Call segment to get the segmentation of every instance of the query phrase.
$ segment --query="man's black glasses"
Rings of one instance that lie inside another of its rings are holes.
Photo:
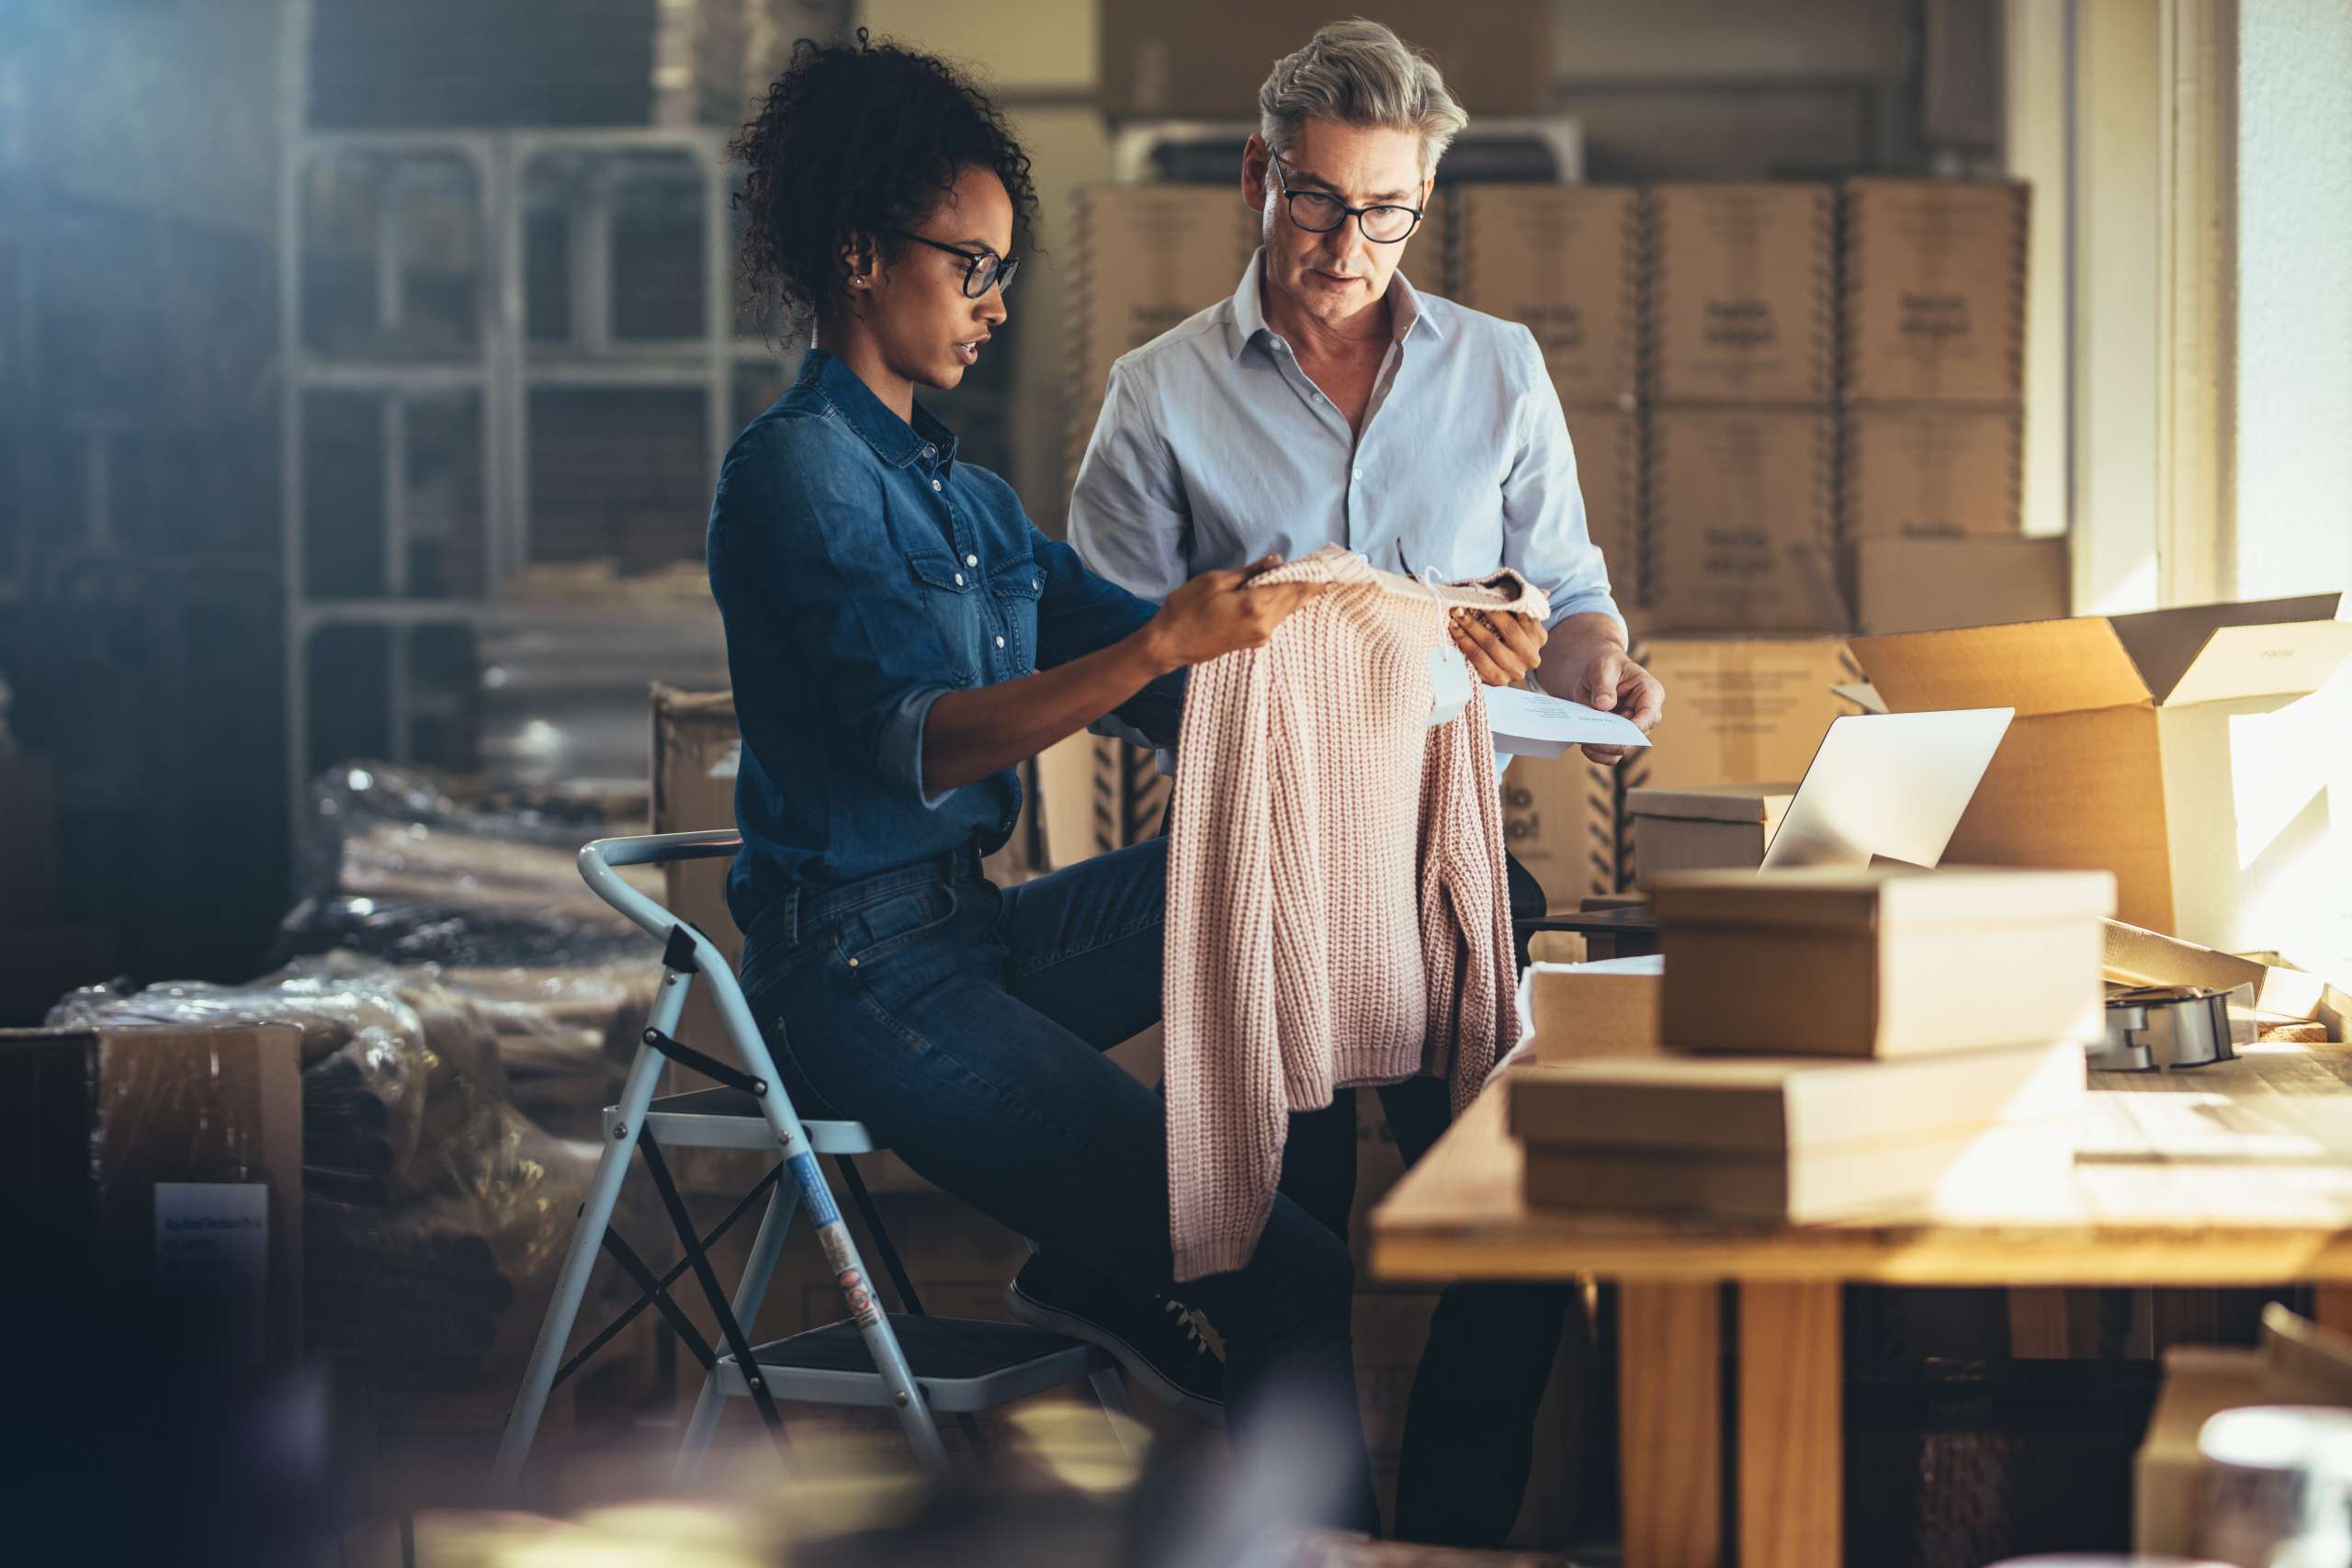
[[[1424,214],[1421,209],[1397,204],[1381,204],[1361,209],[1349,207],[1336,196],[1311,190],[1292,191],[1283,174],[1282,155],[1271,154],[1281,193],[1285,198],[1291,221],[1303,231],[1320,233],[1337,230],[1353,216],[1366,240],[1383,244],[1401,243],[1415,230]]]
[[[992,288],[1009,291],[1017,272],[1021,257],[998,254],[986,249],[975,253],[910,231],[899,231],[899,237],[918,243],[964,260],[967,265],[961,290],[967,298],[979,299]]]

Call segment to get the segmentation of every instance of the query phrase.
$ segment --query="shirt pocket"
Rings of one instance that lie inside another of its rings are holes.
[[[972,686],[980,679],[981,599],[972,576],[945,551],[918,550],[907,552],[908,568],[917,586],[925,618],[935,637],[940,667],[958,686]]]
[[[1000,629],[998,633],[1005,638],[1004,669],[1013,677],[1031,673],[1036,668],[1038,608],[1042,592],[1042,572],[1032,557],[1023,556],[996,568],[989,578],[989,592]]]

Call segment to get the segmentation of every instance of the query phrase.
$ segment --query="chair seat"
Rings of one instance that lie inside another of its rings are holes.
[[[660,1144],[675,1147],[700,1147],[773,1151],[777,1145],[755,1097],[736,1089],[716,1086],[703,1089],[655,1099],[650,1107],[645,1123]],[[859,1121],[802,1121],[812,1152],[821,1155],[857,1155],[879,1152],[879,1146]],[[606,1107],[604,1130],[607,1138],[615,1137],[619,1108]]]
[[[1018,1324],[891,1314],[888,1319],[926,1400],[937,1412],[966,1413],[992,1408],[1072,1382],[1117,1365],[1108,1354],[1080,1341]],[[752,1351],[773,1397],[782,1401],[886,1408],[892,1403],[854,1322],[847,1319],[756,1347]],[[716,1370],[718,1386],[729,1396],[749,1396],[740,1369],[731,1356],[721,1359]]]

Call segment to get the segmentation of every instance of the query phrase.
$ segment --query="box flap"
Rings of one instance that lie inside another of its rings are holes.
[[[2334,592],[2278,599],[2188,605],[2109,617],[2119,637],[2156,701],[2165,702],[2216,633],[2225,627],[2271,626],[2335,620],[2343,595]],[[2278,687],[2232,694],[2269,694]]]
[[[1761,823],[1777,819],[1796,790],[1792,783],[1755,785],[1732,785],[1720,788],[1676,790],[1651,788],[1631,790],[1626,799],[1632,815],[1671,818],[1744,823]]]
[[[2159,689],[2159,703],[2166,707],[2254,697],[2300,695],[2318,690],[2352,651],[2352,622],[2323,621],[2267,626],[2228,626],[2214,632],[2168,694]]]
[[[1849,646],[1891,711],[1905,712],[2003,705],[2014,707],[2018,717],[2109,708],[2150,701],[2151,694],[2109,618],[2080,618],[1853,638]]]
[[[1834,695],[1852,704],[1864,713],[1883,715],[1890,711],[1883,697],[1869,682],[1860,682],[1833,684],[1830,689]]]

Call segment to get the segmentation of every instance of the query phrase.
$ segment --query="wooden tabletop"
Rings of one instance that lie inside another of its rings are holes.
[[[1964,1200],[1925,1211],[1811,1226],[1529,1208],[1521,1196],[1520,1146],[1506,1134],[1504,1084],[1493,1085],[1374,1212],[1372,1269],[1376,1277],[1399,1280],[1564,1279],[1584,1273],[1630,1280],[1838,1280],[1926,1284],[2259,1284],[2292,1280],[2352,1280],[2352,1049],[2265,1043],[2233,1063],[2181,1073],[2095,1074],[2069,1190],[1973,1206]]]

